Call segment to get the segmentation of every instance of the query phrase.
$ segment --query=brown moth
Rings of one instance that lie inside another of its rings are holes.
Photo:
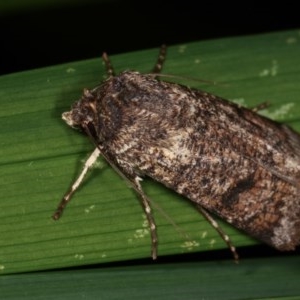
[[[290,128],[259,115],[253,110],[246,109],[209,93],[172,83],[161,81],[157,77],[165,58],[166,47],[162,46],[159,57],[152,73],[143,75],[137,72],[125,71],[116,76],[106,54],[102,55],[107,69],[108,79],[92,90],[84,90],[83,96],[74,104],[69,112],[63,113],[62,117],[70,127],[82,129],[93,141],[96,148],[85,164],[83,171],[61,202],[52,218],[59,219],[64,208],[88,171],[100,154],[123,177],[129,182],[139,195],[148,220],[152,239],[152,256],[154,260],[157,256],[157,242],[156,225],[151,213],[150,201],[143,191],[140,182],[144,176],[150,177],[191,200],[222,236],[237,260],[237,254],[228,237],[221,230],[209,213],[216,214],[229,223],[261,241],[280,250],[293,250],[300,242],[300,135]]]

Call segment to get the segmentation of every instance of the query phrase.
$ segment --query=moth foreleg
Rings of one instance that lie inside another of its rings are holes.
[[[76,180],[72,185],[70,189],[65,195],[59,204],[55,212],[52,217],[54,220],[58,220],[61,216],[64,209],[68,203],[71,199],[72,196],[80,185],[89,169],[91,168],[96,161],[100,154],[101,154],[99,149],[95,147],[95,149],[88,159],[86,161],[84,165],[83,169],[80,174]]]

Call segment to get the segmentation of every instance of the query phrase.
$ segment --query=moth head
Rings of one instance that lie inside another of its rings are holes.
[[[74,128],[79,129],[86,131],[86,128],[94,127],[97,117],[97,112],[95,100],[95,97],[89,90],[85,89],[83,95],[80,100],[74,103],[71,110],[63,113],[62,118],[68,125]]]

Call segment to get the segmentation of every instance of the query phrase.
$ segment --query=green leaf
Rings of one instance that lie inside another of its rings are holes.
[[[83,162],[94,149],[87,137],[69,128],[61,119],[61,113],[69,109],[72,103],[80,97],[83,88],[93,88],[103,79],[105,72],[100,58],[9,75],[0,77],[0,97],[1,101],[0,122],[0,161],[1,165],[0,206],[0,270],[3,274],[59,268],[150,257],[150,236],[137,196],[127,185],[103,160],[88,176],[76,194],[59,221],[52,221],[51,216],[63,195],[81,170]],[[251,107],[268,100],[272,105],[263,113],[275,119],[285,122],[300,131],[300,54],[300,35],[298,30],[254,36],[213,40],[169,47],[164,73],[174,75],[216,81],[217,85],[203,83],[187,79],[186,84],[209,91]],[[180,232],[156,209],[155,218],[158,226],[159,244],[159,255],[166,255],[226,248],[223,241],[211,227],[197,212],[188,201],[151,180],[145,180],[143,186],[155,204],[177,224]],[[116,70],[133,69],[145,72],[151,69],[157,57],[158,48],[139,52],[122,54],[110,57]],[[257,242],[224,223],[223,228],[231,238],[236,246],[246,246]]]
[[[244,259],[238,266],[231,261],[176,263],[162,265],[154,263],[150,265],[145,265],[96,269],[74,270],[11,275],[3,276],[0,281],[1,295],[3,299],[100,299],[154,299],[158,300],[171,299],[219,299],[223,300],[248,299],[299,299],[300,292],[299,279],[299,257],[290,257],[278,258],[252,259]]]

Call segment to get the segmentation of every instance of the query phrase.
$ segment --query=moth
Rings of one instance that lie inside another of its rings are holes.
[[[150,200],[144,192],[141,183],[143,177],[150,177],[189,199],[221,235],[237,259],[237,253],[229,238],[220,228],[211,215],[216,215],[255,238],[279,250],[293,250],[300,242],[300,135],[287,126],[258,115],[254,110],[246,109],[212,94],[181,85],[160,80],[157,75],[161,71],[166,54],[166,47],[162,46],[156,63],[151,73],[146,74],[130,71],[125,71],[116,76],[108,56],[104,53],[103,58],[107,71],[108,77],[103,83],[91,90],[85,89],[81,98],[74,103],[70,111],[63,113],[62,118],[70,126],[81,130],[88,135],[95,145],[95,150],[87,160],[81,173],[62,200],[53,216],[56,221],[61,217],[63,210],[82,181],[88,170],[101,154],[121,177],[126,179],[138,194],[148,221],[151,234],[153,259],[157,258],[157,245],[158,241],[155,222],[151,212]]]

